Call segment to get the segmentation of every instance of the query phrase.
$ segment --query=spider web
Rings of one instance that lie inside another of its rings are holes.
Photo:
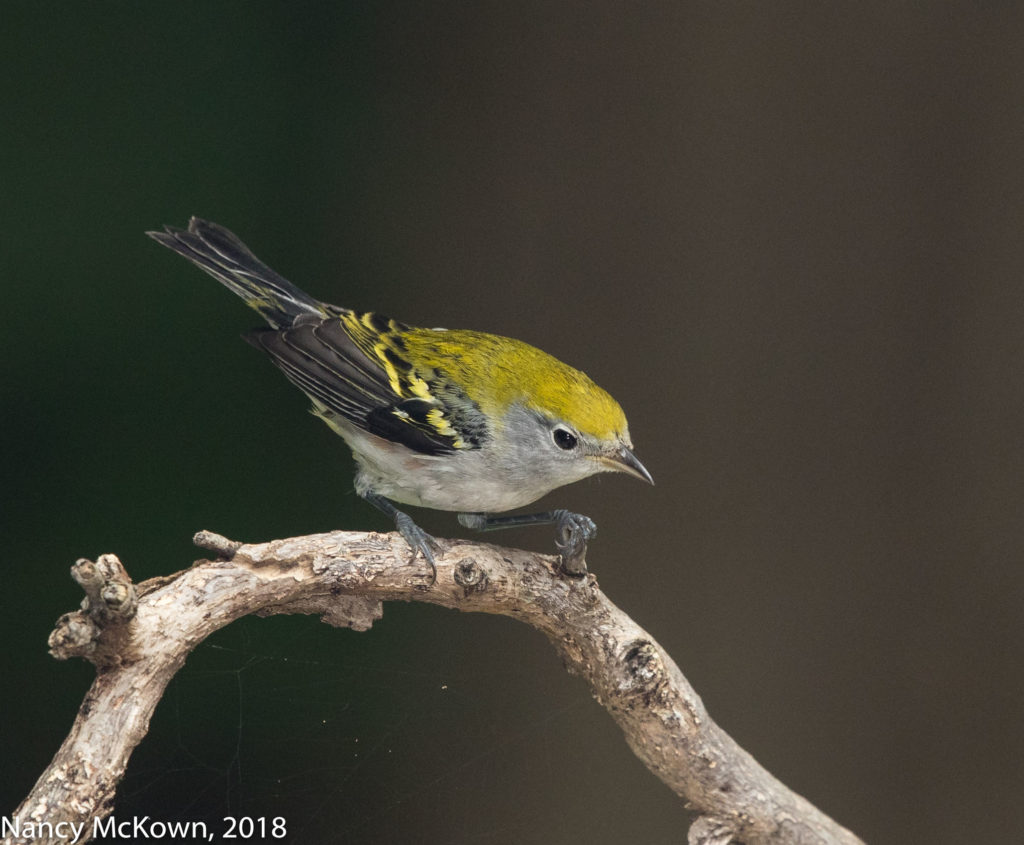
[[[409,841],[451,842],[527,841],[538,833],[521,806],[565,790],[566,781],[579,775],[578,763],[567,759],[562,744],[584,712],[596,715],[606,732],[609,725],[580,682],[567,677],[544,638],[508,620],[460,614],[423,606],[386,605],[384,618],[366,633],[332,629],[307,616],[240,620],[204,642],[172,681],[154,717],[149,735],[136,751],[117,797],[115,816],[207,821],[210,831],[224,831],[224,817],[285,818],[289,841],[346,842]],[[483,803],[492,804],[487,825],[472,808]],[[512,783],[520,794],[508,795]]]

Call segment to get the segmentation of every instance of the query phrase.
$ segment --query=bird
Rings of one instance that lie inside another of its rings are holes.
[[[376,312],[362,312],[318,301],[265,265],[231,230],[193,216],[186,229],[168,225],[146,234],[202,269],[259,313],[267,324],[242,336],[265,354],[312,401],[312,411],[346,442],[355,457],[355,493],[388,516],[415,555],[422,554],[436,580],[436,555],[444,547],[397,505],[407,505],[457,513],[461,525],[479,531],[530,524],[556,525],[556,546],[567,574],[585,573],[586,544],[596,536],[596,524],[589,517],[561,508],[538,513],[506,514],[529,505],[555,489],[601,472],[618,471],[652,484],[653,478],[634,453],[626,417],[618,402],[582,372],[520,340],[477,331],[414,327]]]

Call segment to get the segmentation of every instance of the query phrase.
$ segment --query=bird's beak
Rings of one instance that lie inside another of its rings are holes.
[[[654,485],[654,481],[651,475],[628,447],[622,445],[610,453],[602,456],[601,460],[609,470],[624,472]]]

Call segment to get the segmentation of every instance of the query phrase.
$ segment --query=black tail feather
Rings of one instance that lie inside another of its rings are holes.
[[[164,231],[152,231],[145,233],[155,240],[186,258],[223,284],[261,314],[273,328],[290,327],[300,316],[310,314],[323,315],[327,313],[325,306],[286,280],[257,258],[241,240],[225,227],[192,216],[187,230],[165,225]]]

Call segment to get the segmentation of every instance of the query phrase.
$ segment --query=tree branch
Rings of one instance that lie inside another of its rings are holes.
[[[365,631],[382,615],[382,600],[419,600],[455,609],[512,616],[547,634],[569,670],[585,678],[597,699],[620,725],[631,748],[647,767],[700,814],[690,829],[689,843],[859,843],[859,839],[774,778],[710,719],[700,699],[663,648],[602,594],[594,577],[572,578],[561,572],[557,558],[465,541],[446,541],[447,551],[437,559],[437,581],[418,558],[410,563],[409,548],[397,534],[334,532],[250,545],[235,543],[210,532],[199,532],[194,542],[221,557],[134,587],[115,555],[77,562],[71,572],[87,593],[82,610],[62,616],[50,638],[51,653],[62,660],[76,655],[92,661],[99,671],[67,738],[14,816],[22,825],[34,824],[35,841],[63,842],[72,839],[68,823],[85,824],[80,842],[91,836],[93,820],[108,816],[131,752],[147,732],[149,720],[168,683],[192,649],[213,632],[245,614],[316,613],[328,624]]]

